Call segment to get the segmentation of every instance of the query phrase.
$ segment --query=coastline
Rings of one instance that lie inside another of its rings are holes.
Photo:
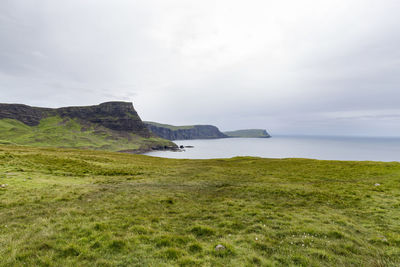
[[[376,138],[372,139],[368,138],[314,137],[286,137],[274,136],[274,138],[229,138],[213,139],[191,140],[182,140],[176,143],[180,146],[194,145],[194,149],[186,149],[181,153],[171,153],[167,151],[147,151],[145,155],[168,158],[193,159],[204,159],[227,158],[247,156],[253,157],[283,159],[284,158],[297,158],[322,160],[353,161],[395,162],[400,162],[400,155],[396,152],[400,150],[400,138],[396,139]]]

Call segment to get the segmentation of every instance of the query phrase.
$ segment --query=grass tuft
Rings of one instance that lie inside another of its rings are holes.
[[[209,227],[203,226],[196,226],[191,229],[191,233],[192,233],[197,237],[206,237],[215,235],[215,230]]]

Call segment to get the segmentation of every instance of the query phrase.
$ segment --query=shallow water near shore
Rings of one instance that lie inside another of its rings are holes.
[[[177,145],[190,146],[195,146],[192,148],[185,148],[184,152],[157,151],[146,153],[146,155],[159,157],[174,158],[199,159],[222,158],[228,158],[238,156],[251,156],[269,158],[306,158],[326,160],[383,161],[400,161],[400,138],[362,137],[335,137],[303,136],[275,136],[272,138],[233,138],[202,140],[190,140],[174,141]]]

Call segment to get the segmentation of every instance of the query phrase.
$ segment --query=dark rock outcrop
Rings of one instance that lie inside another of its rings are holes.
[[[135,133],[143,137],[150,137],[151,133],[142,121],[134,108],[132,103],[126,102],[107,102],[99,105],[76,107],[66,107],[55,109],[34,107],[18,104],[0,104],[0,119],[6,118],[18,120],[30,126],[38,125],[41,119],[51,116],[57,116],[71,118],[75,118],[92,123],[97,124],[112,130]]]
[[[150,131],[156,135],[162,138],[170,140],[179,140],[202,139],[207,139],[226,138],[227,136],[221,132],[219,130],[217,127],[210,125],[205,125],[183,126],[184,127],[164,125],[150,122],[145,122]]]
[[[9,119],[14,119],[22,122],[27,125],[32,126],[38,125],[41,119],[51,115],[54,110],[46,108],[41,108],[33,107],[21,104],[0,104],[0,119],[8,118]]]
[[[101,125],[112,130],[120,131],[133,132],[144,137],[150,137],[150,133],[145,124],[144,124],[135,110],[132,103],[126,102],[106,102],[96,106],[80,107],[66,107],[57,109],[57,113],[62,117],[78,118],[84,120]]]

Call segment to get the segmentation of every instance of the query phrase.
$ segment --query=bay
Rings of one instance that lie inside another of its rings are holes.
[[[199,159],[224,158],[229,158],[237,156],[248,156],[270,158],[306,158],[326,160],[383,161],[400,161],[400,138],[366,137],[348,137],[306,136],[275,136],[271,138],[230,138],[218,139],[196,140],[180,140],[174,141],[177,145],[190,146],[195,146],[192,148],[185,148],[184,152],[156,151],[146,153],[146,155],[159,157],[174,158]]]

